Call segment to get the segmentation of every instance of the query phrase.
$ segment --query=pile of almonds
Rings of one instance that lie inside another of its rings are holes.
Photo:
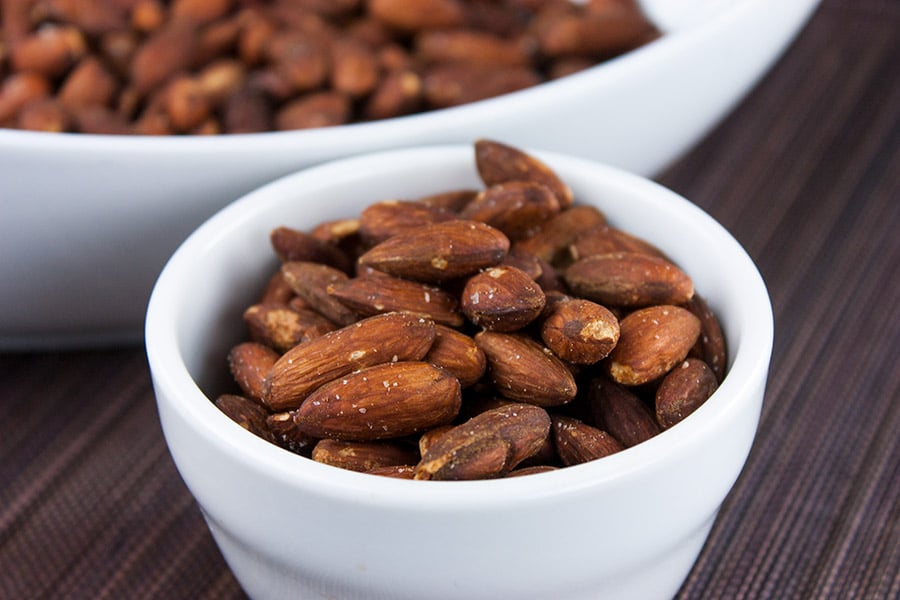
[[[396,477],[449,480],[495,478],[543,471],[595,460],[639,443],[678,423],[709,398],[725,375],[725,343],[719,323],[686,274],[653,245],[609,224],[599,208],[575,203],[571,189],[544,163],[519,149],[489,139],[475,142],[475,163],[485,188],[455,190],[410,200],[382,200],[369,205],[357,217],[322,223],[308,232],[283,226],[273,230],[270,241],[281,263],[257,301],[243,313],[249,340],[232,347],[227,360],[238,390],[217,397],[216,405],[250,432],[301,455],[342,468]]]
[[[158,135],[240,133],[311,128],[387,118],[463,104],[521,89],[578,71],[638,47],[660,35],[633,0],[389,0],[0,0],[0,127],[56,132]]]

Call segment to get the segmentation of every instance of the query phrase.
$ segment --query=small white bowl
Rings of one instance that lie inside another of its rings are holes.
[[[465,142],[478,137],[493,137],[521,147],[535,147],[587,157],[645,175],[655,174],[692,146],[734,106],[772,64],[812,13],[818,0],[646,0],[641,4],[666,35],[642,48],[578,74],[523,91],[461,107],[382,121],[303,131],[223,136],[136,137],[46,133],[0,130],[0,257],[0,349],[95,345],[138,341],[149,291],[167,257],[191,230],[222,206],[266,182],[303,167],[364,152],[415,145]]]
[[[242,586],[253,598],[418,599],[527,599],[666,598],[676,592],[697,557],[720,506],[741,471],[756,433],[773,340],[772,310],[765,286],[751,259],[729,233],[694,204],[646,179],[585,159],[532,151],[563,177],[581,203],[596,203],[614,224],[656,243],[688,272],[721,321],[731,356],[728,374],[715,394],[686,420],[646,442],[597,461],[544,474],[492,481],[440,482],[401,480],[341,470],[294,455],[249,433],[220,412],[210,400],[227,380],[226,353],[244,335],[241,312],[256,296],[276,264],[268,239],[269,230],[282,224],[305,229],[323,220],[356,215],[367,203],[479,185],[471,145],[403,149],[341,160],[297,173],[260,188],[215,215],[185,241],[163,269],[149,302],[145,340],[164,434],[179,471],[195,497],[224,556]]]

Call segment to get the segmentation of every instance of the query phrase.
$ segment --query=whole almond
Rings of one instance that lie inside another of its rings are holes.
[[[551,189],[542,183],[530,181],[511,181],[492,185],[477,195],[460,213],[460,218],[481,221],[499,229],[512,240],[525,237],[537,230],[547,219],[559,213],[560,207],[556,196]]]
[[[525,239],[516,241],[515,246],[528,252],[551,264],[559,264],[561,260],[568,259],[568,248],[581,232],[594,227],[605,222],[605,216],[595,207],[591,205],[576,205],[557,214],[542,224],[538,230]]]
[[[573,375],[566,365],[550,351],[532,339],[523,335],[486,331],[482,331],[474,336],[474,340],[486,355],[488,364],[488,375],[498,393],[506,398],[545,407],[555,406],[567,403],[574,399],[578,390]]]
[[[441,324],[453,326],[461,326],[465,320],[459,310],[459,303],[455,296],[440,288],[424,283],[402,279],[387,275],[375,277],[357,277],[334,283],[328,287],[328,293],[357,314],[368,316],[381,313],[399,311],[407,312],[423,316]]]
[[[545,305],[545,296],[539,285],[523,271],[511,266],[500,266],[487,269],[469,278],[464,287],[460,306],[464,314],[475,324],[491,331],[510,332],[521,329],[530,323],[540,315]]]
[[[359,319],[359,315],[335,297],[330,294],[329,290],[331,286],[348,281],[349,277],[344,272],[324,264],[302,261],[292,261],[283,263],[281,270],[287,283],[298,297],[302,299],[310,307],[337,325],[348,325],[355,322]]]
[[[688,358],[664,377],[657,389],[655,398],[657,422],[664,428],[669,428],[682,420],[702,405],[713,393],[717,388],[716,376],[707,364],[700,359]]]
[[[321,239],[314,234],[287,227],[282,226],[274,229],[270,232],[270,242],[276,255],[283,262],[290,262],[294,261],[323,263],[344,272],[349,272],[351,268],[351,261],[343,251],[337,245]]]
[[[697,342],[691,354],[703,360],[715,373],[717,381],[721,383],[724,378],[727,365],[727,348],[724,335],[717,317],[703,297],[695,293],[693,298],[684,306],[700,320],[701,332]]]
[[[268,415],[267,411],[258,404],[252,400],[235,394],[222,394],[215,401],[215,405],[232,420],[251,433],[268,441],[274,441],[274,436],[268,428],[266,422]]]
[[[299,408],[292,412],[292,418],[300,430],[315,437],[363,441],[396,438],[422,432],[430,428],[448,423],[458,414],[461,404],[461,394],[458,380],[448,373],[425,362],[403,361],[382,364],[352,372],[323,385],[311,393]]]
[[[182,23],[173,23],[160,29],[147,38],[136,51],[130,66],[130,80],[139,92],[147,94],[165,83],[170,77],[179,72],[189,70],[193,65],[198,47],[195,27]]]
[[[595,421],[598,426],[609,433],[626,447],[630,447],[647,440],[659,433],[660,428],[653,413],[643,401],[626,388],[603,377],[597,377],[591,381],[587,398]]]
[[[265,378],[280,355],[269,346],[255,342],[242,342],[232,347],[227,358],[230,372],[235,381],[247,397],[261,402]]]
[[[422,226],[411,232],[397,234],[372,248],[359,258],[359,263],[398,277],[428,282],[439,282],[472,274],[484,268],[496,265],[505,257],[509,249],[509,239],[499,230],[479,222],[463,220],[453,220]]]
[[[337,328],[335,324],[317,312],[307,309],[296,309],[283,304],[256,304],[247,308],[243,314],[244,321],[248,328],[250,339],[266,345],[280,353],[284,353],[296,345],[316,338]]]
[[[445,108],[462,105],[532,87],[542,82],[542,78],[536,70],[529,66],[499,66],[479,64],[447,63],[426,68],[422,78],[422,93],[427,104],[432,108]]]
[[[574,418],[558,415],[552,418],[553,434],[558,454],[564,465],[570,466],[584,463],[611,455],[624,449],[624,446],[608,433]]]
[[[540,330],[542,340],[555,354],[564,360],[578,364],[593,364],[608,356],[618,341],[620,333],[618,320],[613,313],[601,305],[587,300],[577,298],[555,304],[555,308],[547,313]]]
[[[311,457],[314,461],[353,471],[365,472],[384,467],[392,467],[417,464],[420,457],[415,447],[400,442],[386,441],[363,442],[328,439],[322,439],[313,448]]]
[[[636,236],[608,224],[601,224],[591,229],[580,233],[570,247],[569,251],[573,261],[589,256],[600,254],[607,254],[617,252],[636,252],[651,255],[667,260],[665,254],[654,245]]]
[[[307,457],[311,457],[312,450],[320,440],[301,431],[294,423],[292,416],[290,412],[278,412],[267,417],[266,424],[275,439],[275,443],[281,447],[296,454]]]
[[[414,315],[402,313],[388,313],[367,318],[296,346],[281,356],[273,366],[267,378],[263,396],[264,403],[273,411],[283,411],[298,407],[307,395],[320,386],[355,370],[392,361],[420,360],[426,355],[435,337],[434,322]]]
[[[699,336],[700,330],[700,320],[686,309],[670,305],[658,305],[637,310],[629,314],[620,321],[620,335],[618,343],[609,356],[609,372],[614,381],[626,385],[640,385],[660,378],[685,358]]]
[[[475,158],[477,171],[485,184],[489,186],[510,181],[529,181],[543,184],[553,192],[561,209],[566,209],[573,204],[573,192],[549,166],[535,157],[517,148],[493,140],[481,139],[475,142]]]
[[[632,252],[616,252],[607,254],[587,256],[578,260],[566,269],[564,276],[566,282],[574,294],[606,305],[630,307],[639,307],[657,304],[683,304],[691,298],[694,292],[693,283],[688,275],[671,262],[655,256]]]
[[[408,31],[436,28],[454,27],[460,25],[464,22],[465,12],[463,4],[458,0],[368,0],[367,5],[369,14],[390,27]]]
[[[401,479],[414,479],[415,469],[415,465],[394,465],[392,466],[387,466],[377,467],[365,472],[369,474]]]
[[[416,468],[415,479],[455,480],[492,478],[503,476],[541,448],[550,433],[550,416],[541,408],[526,404],[509,404],[480,414],[440,435],[427,449]]]
[[[459,379],[462,388],[470,387],[480,380],[486,369],[486,358],[483,352],[470,336],[446,326],[435,324],[435,340],[423,360],[447,371]]]
[[[341,125],[350,121],[352,109],[350,97],[342,92],[336,91],[323,91],[305,95],[290,101],[281,106],[276,113],[274,121],[277,130],[293,130],[317,128]]]
[[[415,202],[426,206],[430,208],[448,212],[452,214],[456,214],[460,212],[480,193],[479,190],[466,188],[434,193],[417,198]]]
[[[417,201],[386,200],[371,204],[362,211],[359,218],[359,233],[364,243],[373,246],[382,242],[395,235],[414,232],[423,226],[431,224],[450,220],[455,218],[454,214],[440,208],[436,208]]]

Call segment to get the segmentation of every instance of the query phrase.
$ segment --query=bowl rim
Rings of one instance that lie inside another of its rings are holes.
[[[239,219],[276,202],[279,195],[304,185],[308,180],[329,180],[340,175],[387,165],[429,160],[445,161],[471,155],[472,144],[449,144],[436,146],[399,148],[331,161],[287,175],[256,189],[225,207],[196,229],[177,249],[162,270],[150,296],[145,323],[145,347],[158,403],[165,402],[214,448],[248,468],[261,471],[287,485],[322,497],[394,508],[456,511],[508,506],[511,497],[519,504],[539,502],[553,495],[580,493],[595,487],[634,478],[668,460],[671,454],[703,442],[705,434],[742,407],[732,398],[752,396],[752,387],[765,384],[771,355],[774,330],[772,309],[765,283],[749,255],[729,232],[702,209],[674,192],[650,180],[595,161],[557,153],[524,148],[556,169],[589,169],[612,182],[658,198],[657,202],[672,203],[700,223],[739,275],[727,278],[741,288],[738,322],[753,325],[742,326],[725,379],[711,398],[686,420],[650,439],[604,459],[531,476],[481,481],[425,482],[374,476],[320,464],[287,451],[248,432],[219,411],[194,380],[182,358],[175,314],[181,296],[177,287],[190,279],[192,252],[203,251],[237,230]]]
[[[639,47],[562,78],[542,82],[535,86],[458,106],[432,110],[373,121],[355,122],[342,125],[299,130],[209,135],[124,135],[60,132],[44,132],[0,128],[0,147],[8,145],[20,148],[42,149],[51,143],[54,149],[93,153],[113,152],[126,154],[151,152],[192,154],[200,151],[220,155],[281,148],[308,148],[336,155],[345,154],[347,148],[357,148],[363,139],[410,140],[406,145],[414,144],[428,131],[452,132],[458,123],[480,120],[487,122],[532,105],[553,106],[562,98],[585,93],[586,89],[623,76],[631,70],[659,60],[694,38],[702,38],[706,31],[720,27],[722,23],[738,19],[742,13],[767,0],[739,0],[735,2],[713,2],[708,18],[670,29],[660,25],[663,35]]]

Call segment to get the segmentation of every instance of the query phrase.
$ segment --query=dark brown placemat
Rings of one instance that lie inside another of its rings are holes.
[[[659,179],[702,206],[733,232],[756,261],[771,291],[776,321],[774,357],[759,435],[742,476],[727,499],[702,554],[681,591],[680,598],[892,598],[900,596],[900,288],[900,62],[900,4],[893,0],[825,1],[804,32],[758,89],[701,145]],[[244,596],[215,546],[164,445],[142,348],[68,353],[0,356],[0,598],[240,598]]]

